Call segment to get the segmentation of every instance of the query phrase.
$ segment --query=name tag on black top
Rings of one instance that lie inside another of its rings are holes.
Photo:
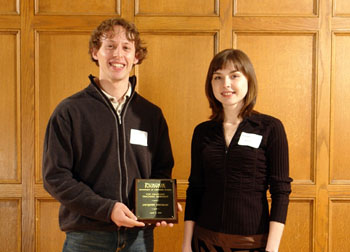
[[[262,140],[262,135],[259,135],[251,133],[242,132],[240,138],[238,142],[238,145],[245,146],[249,146],[255,148],[259,148],[260,145]]]

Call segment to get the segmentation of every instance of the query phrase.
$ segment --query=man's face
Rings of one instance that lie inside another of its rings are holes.
[[[99,79],[103,81],[104,80],[113,83],[128,81],[129,75],[132,69],[133,65],[139,61],[135,56],[135,46],[133,41],[129,41],[126,36],[125,29],[120,26],[114,26],[114,35],[111,31],[101,38],[101,45],[100,49],[94,49],[92,54],[94,59],[98,61],[99,65]]]

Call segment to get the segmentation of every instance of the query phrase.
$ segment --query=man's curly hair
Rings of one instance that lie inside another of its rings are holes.
[[[94,59],[92,54],[94,49],[100,50],[101,44],[101,38],[108,36],[114,36],[114,26],[120,26],[124,28],[126,33],[126,36],[129,41],[133,41],[135,45],[135,56],[138,60],[137,64],[141,64],[145,58],[147,54],[147,48],[143,44],[140,38],[139,33],[135,25],[121,18],[114,18],[105,20],[92,32],[89,43],[89,53],[92,60],[98,67],[98,61]]]

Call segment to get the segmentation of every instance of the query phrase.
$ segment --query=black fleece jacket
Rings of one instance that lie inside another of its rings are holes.
[[[130,77],[133,91],[131,96],[124,105],[120,122],[112,105],[93,80],[94,76],[89,75],[90,83],[88,87],[62,101],[57,107],[49,120],[45,136],[42,167],[44,188],[56,199],[61,203],[59,215],[60,228],[64,231],[89,230],[102,230],[109,231],[116,230],[117,226],[110,219],[112,209],[116,202],[123,202],[132,210],[134,206],[134,182],[136,178],[170,178],[172,169],[174,164],[167,125],[160,108],[151,103],[135,92],[136,76]],[[139,132],[141,137],[134,138]]]

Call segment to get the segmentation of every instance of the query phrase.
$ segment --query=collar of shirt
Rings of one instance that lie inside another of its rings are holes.
[[[115,109],[118,115],[120,115],[123,107],[124,106],[126,101],[131,95],[132,91],[131,85],[129,82],[128,89],[124,95],[120,98],[120,102],[118,101],[116,97],[112,96],[106,92],[102,89],[101,90],[106,96],[110,101]]]

